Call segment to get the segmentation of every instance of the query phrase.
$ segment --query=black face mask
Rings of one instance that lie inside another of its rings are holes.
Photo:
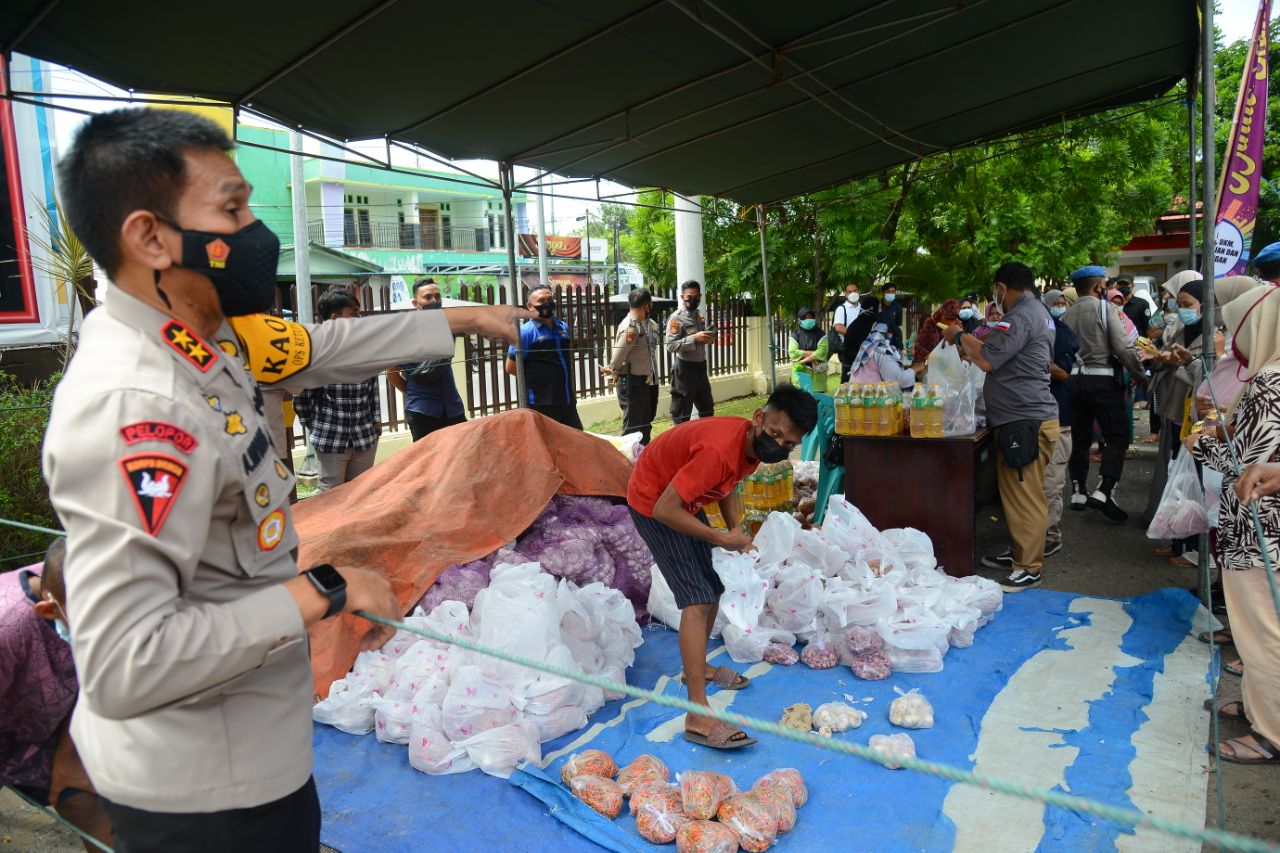
[[[762,430],[753,438],[753,449],[757,458],[761,461],[767,463],[776,463],[788,458],[790,452],[764,431]]]
[[[686,297],[684,300],[685,305],[688,310],[696,310],[700,304],[700,297],[695,296],[693,297]]]
[[[441,301],[435,301],[431,302],[427,302],[423,304],[421,310],[429,310],[440,309],[443,307]]]
[[[161,219],[182,234],[182,259],[178,266],[201,273],[210,279],[218,296],[223,315],[231,317],[259,313],[270,309],[275,305],[277,268],[280,251],[280,240],[260,219],[233,234],[224,234],[184,229],[172,222]]]
[[[551,318],[553,315],[556,307],[554,301],[549,301],[534,307],[535,310],[539,318],[544,319]]]

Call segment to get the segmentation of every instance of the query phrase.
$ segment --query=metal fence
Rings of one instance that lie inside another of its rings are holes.
[[[341,226],[341,238],[326,241],[326,224],[320,220],[308,223],[308,236],[313,243],[335,247],[475,252],[491,251],[488,228],[483,225],[436,226],[423,224],[372,222],[345,217]]]
[[[612,359],[617,328],[629,308],[623,300],[611,301],[605,288],[594,286],[554,286],[557,315],[571,326],[571,370],[578,400],[614,393],[601,369]],[[464,339],[464,387],[459,388],[471,416],[478,417],[517,408],[516,378],[505,373],[507,345],[470,336]],[[720,376],[746,372],[749,305],[739,300],[723,300],[702,307],[710,328],[718,332],[717,344],[708,349],[709,375]],[[385,430],[399,430],[406,424],[400,395],[393,389],[384,372],[379,382]],[[458,297],[489,305],[507,304],[507,289],[494,285],[465,285]],[[391,313],[387,289],[367,286],[360,286],[358,296],[364,314]],[[665,331],[665,322],[675,308],[674,294],[653,294],[673,301],[654,306],[653,320]],[[279,294],[276,314],[292,313],[297,291],[293,286]],[[660,380],[666,384],[671,359],[662,346],[657,354]],[[289,431],[290,447],[300,442],[300,430]],[[316,300],[322,288],[315,288]]]

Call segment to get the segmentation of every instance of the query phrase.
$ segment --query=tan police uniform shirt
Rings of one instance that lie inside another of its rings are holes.
[[[656,324],[650,319],[640,321],[629,315],[621,321],[618,328],[610,367],[615,378],[623,375],[646,376],[650,378],[647,384],[657,384],[657,373],[654,361],[659,351],[660,341],[660,333]]]
[[[690,311],[682,306],[669,317],[665,331],[665,343],[667,352],[684,361],[693,362],[706,362],[706,345],[693,340],[692,335],[707,329],[705,319],[698,310]]]
[[[1104,304],[1094,296],[1083,296],[1068,310],[1061,320],[1076,334],[1079,343],[1078,358],[1083,366],[1089,368],[1112,368],[1110,357],[1114,354],[1129,371],[1131,377],[1144,375],[1144,370],[1133,346],[1126,341],[1124,325],[1120,309],[1109,302]],[[1106,325],[1104,328],[1102,310],[1106,310]]]
[[[69,536],[65,573],[73,652],[81,685],[71,731],[96,790],[115,803],[160,812],[215,811],[259,805],[284,797],[306,783],[312,765],[312,677],[302,617],[283,583],[297,575],[293,551],[299,545],[288,503],[294,478],[273,451],[259,382],[289,390],[360,380],[388,366],[452,355],[453,341],[443,312],[417,312],[304,326],[261,315],[233,319],[209,339],[116,288],[84,324],[77,353],[56,392],[44,448],[44,469],[54,506]]]

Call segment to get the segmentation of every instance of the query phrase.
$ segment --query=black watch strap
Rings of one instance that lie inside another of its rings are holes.
[[[323,618],[328,618],[343,611],[347,602],[346,582],[340,573],[330,564],[321,564],[307,570],[304,574],[318,591],[329,599],[329,606]]]

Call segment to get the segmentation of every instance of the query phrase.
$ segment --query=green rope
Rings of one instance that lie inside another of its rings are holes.
[[[902,756],[891,756],[859,744],[785,727],[773,722],[724,710],[697,705],[679,697],[669,696],[486,646],[360,611],[355,611],[355,615],[385,626],[529,668],[698,715],[705,716],[819,748],[855,756],[884,765],[891,763],[949,780],[978,786],[983,789],[1034,800],[1074,812],[1091,815],[1126,826],[1150,828],[1205,844],[1210,842],[1225,850],[1259,853],[1280,851],[1280,845],[1216,829],[1197,830],[1177,822],[1085,798],[1036,789],[948,765]]]
[[[64,818],[53,809],[38,802],[16,788],[10,788],[16,795],[32,806],[48,814],[74,832],[86,841],[105,853],[113,853],[113,849],[90,835]]]
[[[35,532],[45,533],[58,536],[66,536],[65,531],[48,528],[0,518],[0,525],[8,526]]]

